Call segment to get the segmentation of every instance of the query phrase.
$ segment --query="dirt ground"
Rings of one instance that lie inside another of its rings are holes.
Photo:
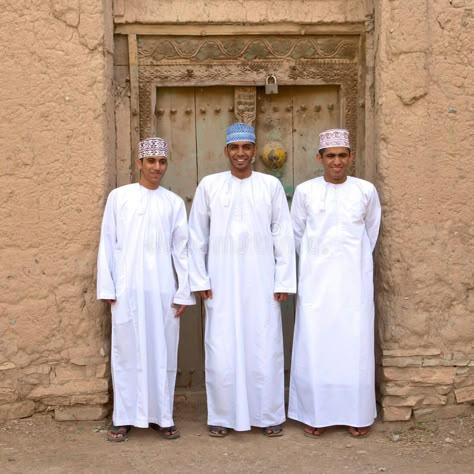
[[[294,472],[305,473],[427,473],[474,474],[474,417],[421,423],[384,423],[378,420],[368,438],[354,440],[342,426],[331,429],[319,439],[310,439],[303,436],[301,424],[290,421],[285,424],[285,435],[280,438],[266,438],[258,428],[246,433],[232,433],[226,438],[218,439],[208,437],[204,418],[177,413],[176,422],[183,436],[177,440],[163,440],[151,429],[132,429],[128,442],[114,443],[105,441],[105,434],[110,420],[95,422],[57,422],[47,415],[38,415],[32,418],[0,422],[0,473],[79,473],[146,472],[181,473],[187,472],[202,473]]]

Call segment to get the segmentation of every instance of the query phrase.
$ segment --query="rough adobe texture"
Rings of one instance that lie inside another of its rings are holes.
[[[100,219],[106,194],[113,184],[114,170],[109,166],[114,142],[112,88],[112,12],[108,1],[23,1],[4,1],[0,11],[3,79],[0,91],[0,135],[2,154],[1,166],[2,184],[0,191],[1,251],[0,286],[0,418],[20,417],[62,405],[103,405],[108,399],[108,375],[103,369],[108,358],[107,337],[108,325],[102,305],[95,301],[95,262]]]
[[[208,22],[212,23],[227,22],[237,23],[246,22],[251,23],[284,22],[321,23],[325,22],[338,23],[364,21],[366,0],[263,0],[203,0],[193,1],[193,8],[189,8],[189,0],[164,0],[160,1],[140,0],[114,0],[115,23],[191,23]]]
[[[377,180],[383,206],[383,227],[378,250],[377,295],[380,343],[383,351],[381,393],[394,395],[382,399],[386,419],[401,419],[414,413],[417,419],[448,415],[456,416],[472,411],[470,404],[448,407],[457,403],[474,402],[474,335],[473,230],[474,210],[468,203],[474,187],[474,168],[472,158],[474,151],[474,52],[473,45],[474,17],[472,0],[445,1],[437,0],[390,1],[378,1],[376,13],[377,22],[376,115]],[[467,386],[461,390],[456,387],[461,382]],[[440,390],[447,396],[439,397]]]

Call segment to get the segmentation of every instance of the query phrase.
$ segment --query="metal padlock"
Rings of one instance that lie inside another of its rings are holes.
[[[266,77],[265,88],[265,93],[268,94],[278,94],[278,86],[276,76],[272,74],[271,74]]]

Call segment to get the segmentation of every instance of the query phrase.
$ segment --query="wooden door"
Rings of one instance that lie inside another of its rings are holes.
[[[340,126],[341,118],[339,103],[339,88],[335,86],[309,86],[289,87],[279,87],[278,94],[267,95],[264,88],[257,88],[257,109],[256,130],[257,142],[260,152],[254,168],[258,171],[265,172],[273,175],[280,179],[285,190],[290,205],[294,190],[297,185],[309,179],[322,175],[323,171],[321,166],[316,159],[319,141],[319,132]],[[295,296],[291,296],[282,306],[282,318],[284,342],[285,370],[285,380],[288,385],[290,368],[295,314]],[[287,156],[286,162],[281,168],[273,170],[265,165],[262,159],[262,152],[267,144],[278,144],[286,150]]]
[[[157,89],[155,113],[156,134],[168,140],[170,147],[169,168],[162,184],[185,199],[188,214],[197,184],[206,175],[228,169],[228,163],[223,152],[225,141],[225,128],[236,121],[234,114],[234,88],[230,86],[210,87],[163,87]],[[255,123],[258,149],[262,151],[267,143],[278,143],[287,151],[287,160],[281,169],[269,169],[259,157],[255,164],[255,170],[275,175],[283,183],[290,205],[295,186],[306,180],[322,174],[322,170],[315,158],[317,152],[319,135],[322,130],[340,126],[341,120],[339,86],[288,86],[279,88],[279,94],[266,95],[264,88],[257,88],[256,122]],[[177,386],[184,387],[200,387],[204,382],[204,351],[203,338],[204,312],[200,300],[196,306],[188,308],[182,318],[181,325]],[[290,367],[294,320],[295,300],[292,296],[282,307],[285,353],[285,372],[287,383]]]
[[[155,119],[156,127],[156,134],[169,142],[170,148],[169,166],[162,185],[176,193],[185,200],[188,216],[197,185],[201,178],[209,174],[227,169],[227,160],[223,154],[225,142],[225,129],[234,122],[233,105],[233,87],[192,88],[177,88],[158,88],[156,95]],[[202,303],[198,298],[197,305],[187,308],[181,319],[177,382],[177,387],[198,387],[204,385],[204,346],[203,342],[204,326],[204,311]]]

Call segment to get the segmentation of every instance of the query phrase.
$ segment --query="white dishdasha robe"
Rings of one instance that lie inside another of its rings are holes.
[[[294,242],[287,200],[281,183],[275,177],[256,172],[246,179],[235,178],[229,171],[208,176],[201,180],[195,195],[189,222],[190,278],[192,291],[212,290],[213,298],[205,301],[206,315],[205,334],[206,380],[209,425],[223,426],[241,431],[249,430],[251,426],[264,427],[280,424],[285,421],[284,396],[284,368],[282,330],[280,304],[274,300],[274,292],[296,293],[296,279]]]
[[[319,177],[300,184],[295,191],[291,211],[296,246],[299,257],[299,275],[296,317],[290,382],[289,417],[312,427],[339,425],[362,427],[371,425],[376,417],[374,347],[373,263],[372,255],[378,235],[381,215],[380,202],[374,186],[368,182],[351,176],[342,184],[332,184]]]
[[[184,203],[180,197],[161,187],[151,190],[137,184],[131,184],[113,190],[108,197],[103,219],[98,257],[97,298],[117,300],[111,305],[112,319],[111,360],[114,397],[113,423],[117,426],[128,425],[147,428],[150,422],[164,427],[173,426],[173,401],[177,367],[177,354],[179,334],[179,318],[175,318],[175,311],[171,304],[186,305],[195,304],[194,296],[190,293],[187,257],[187,223]]]

